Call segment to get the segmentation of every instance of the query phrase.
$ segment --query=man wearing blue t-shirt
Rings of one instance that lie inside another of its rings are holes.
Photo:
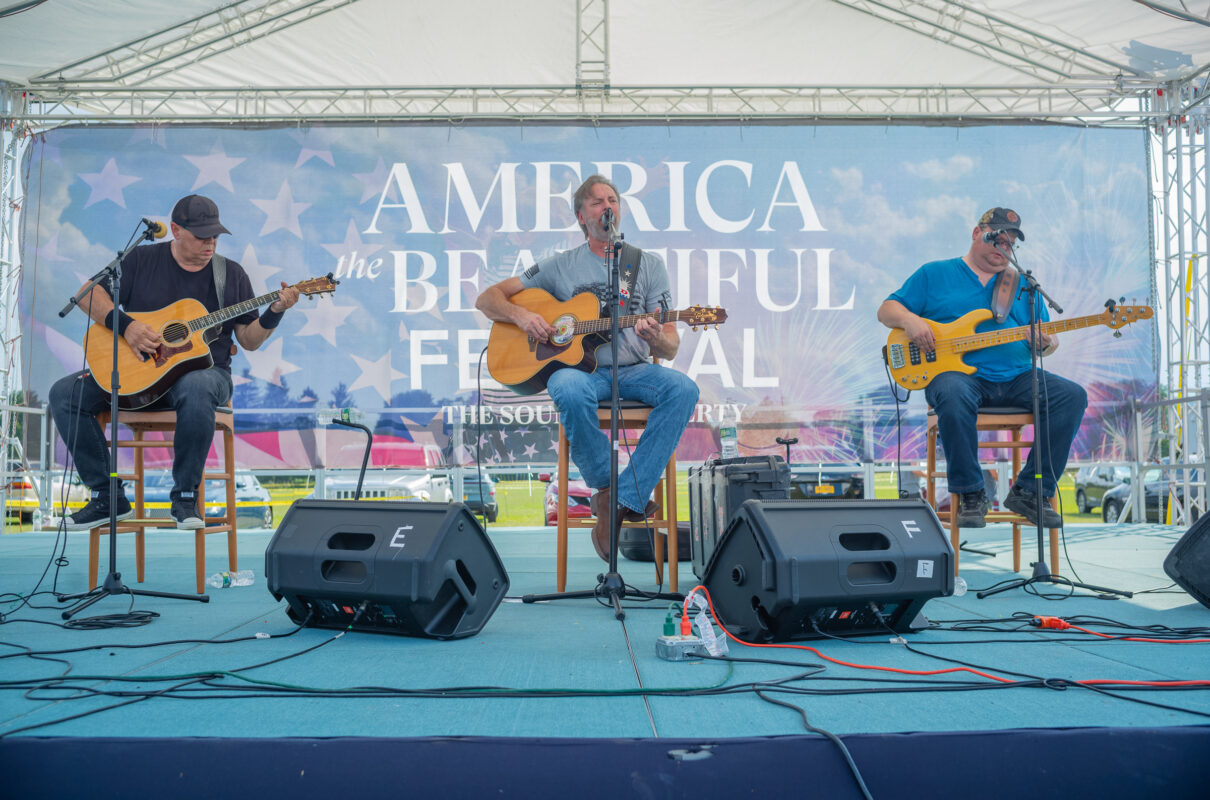
[[[966,256],[924,264],[881,304],[877,316],[886,327],[903,329],[910,340],[928,354],[936,348],[932,329],[925,320],[947,324],[978,308],[994,309],[1004,314],[1001,322],[991,318],[978,326],[978,332],[1029,325],[1029,296],[1023,290],[1012,296],[1001,293],[998,307],[993,305],[998,276],[1011,266],[1005,252],[1024,239],[1018,213],[998,206],[986,212],[971,232],[971,245]],[[939,373],[925,388],[926,399],[937,415],[939,432],[947,464],[947,477],[950,495],[962,495],[957,519],[962,527],[983,527],[990,505],[978,459],[977,413],[980,407],[1033,406],[1030,343],[1016,341],[966,353],[963,360],[976,371],[972,374],[953,371]],[[1037,525],[1035,472],[1040,467],[1044,497],[1053,497],[1087,405],[1086,390],[1069,380],[1043,370],[1039,376],[1040,416],[1035,425],[1035,444],[1003,505]],[[1042,506],[1044,527],[1061,527],[1062,519],[1048,502]],[[1056,338],[1039,332],[1038,352],[1045,357],[1058,347]],[[1047,310],[1039,298],[1038,320],[1048,321]],[[1045,459],[1036,466],[1039,443]]]
[[[643,317],[619,334],[618,382],[620,399],[636,400],[652,407],[645,430],[625,470],[618,476],[616,521],[639,521],[654,514],[659,508],[649,499],[694,412],[699,394],[697,385],[681,372],[651,362],[653,357],[670,361],[677,353],[680,341],[675,323]],[[584,292],[594,293],[603,304],[611,293],[607,258],[612,229],[621,219],[620,197],[615,186],[603,176],[593,174],[574,192],[573,208],[587,242],[539,262],[519,276],[510,277],[482,291],[475,306],[491,320],[513,323],[536,341],[547,341],[556,330],[540,315],[509,300],[524,288],[541,288],[562,303]],[[597,490],[590,503],[597,520],[592,532],[593,547],[603,560],[609,561],[610,444],[597,419],[598,403],[611,398],[610,346],[596,349],[597,369],[591,373],[568,367],[551,372],[546,387],[556,406],[569,442],[570,453],[588,485]],[[623,296],[630,315],[670,309],[670,281],[662,258],[644,250],[636,265],[621,263]]]

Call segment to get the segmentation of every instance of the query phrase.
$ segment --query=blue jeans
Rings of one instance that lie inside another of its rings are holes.
[[[993,382],[959,372],[946,372],[939,375],[925,388],[925,398],[938,415],[938,429],[946,460],[949,491],[956,494],[978,491],[985,486],[978,460],[976,417],[980,407],[1016,406],[1032,410],[1032,373],[1028,371],[1006,382]],[[1040,418],[1035,422],[1034,445],[1015,482],[1023,489],[1033,493],[1036,489],[1035,469],[1038,443],[1043,442],[1047,457],[1041,467],[1043,491],[1046,497],[1052,497],[1056,492],[1058,476],[1062,474],[1087,405],[1087,395],[1081,385],[1043,370],[1039,377],[1039,396]]]
[[[699,394],[698,386],[681,372],[650,363],[619,367],[619,394],[622,399],[639,401],[652,407],[649,419],[629,462],[619,476],[616,503],[634,511],[642,512],[694,412]],[[597,415],[598,403],[611,396],[611,373],[609,367],[602,367],[591,374],[572,368],[559,369],[550,376],[547,388],[558,409],[569,443],[571,457],[589,486],[598,489],[608,487],[610,475],[610,450],[608,432],[601,429]],[[625,427],[623,414],[618,430]]]
[[[233,391],[230,371],[216,367],[188,372],[181,376],[163,397],[143,410],[175,410],[177,419],[173,440],[174,459],[173,470],[174,488],[171,496],[195,492],[200,483],[215,431],[215,409],[229,400]],[[109,494],[110,451],[103,432],[94,415],[110,407],[110,396],[85,372],[78,372],[58,380],[50,389],[49,406],[56,425],[67,447],[82,482],[96,493]]]

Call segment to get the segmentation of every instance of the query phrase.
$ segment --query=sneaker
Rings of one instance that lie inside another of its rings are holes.
[[[1025,517],[1031,525],[1037,526],[1037,497],[1035,493],[1023,489],[1015,483],[1002,504],[1008,509]],[[1064,524],[1061,517],[1048,501],[1044,501],[1042,507],[1042,526],[1048,528],[1059,528]]]
[[[981,489],[975,492],[962,493],[958,513],[958,526],[966,528],[981,528],[987,526],[985,517],[991,505],[985,490]]]
[[[197,530],[205,525],[197,510],[196,499],[192,497],[186,498],[185,497],[172,498],[170,514],[175,521],[179,530]]]
[[[108,494],[94,493],[89,503],[83,508],[64,518],[63,523],[67,531],[87,530],[108,524],[110,520],[110,498]],[[122,520],[131,517],[133,513],[131,505],[123,493],[117,496],[116,504],[117,520]]]

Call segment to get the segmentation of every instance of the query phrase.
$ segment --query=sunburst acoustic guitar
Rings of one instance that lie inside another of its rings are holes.
[[[151,312],[130,312],[131,317],[152,327],[162,339],[157,351],[143,361],[122,337],[118,336],[118,407],[125,410],[142,408],[160,398],[183,373],[212,366],[213,362],[209,344],[218,334],[218,328],[222,323],[277,300],[281,289],[210,313],[200,301],[187,298]],[[88,329],[85,340],[85,356],[93,379],[106,392],[111,391],[112,351],[113,331],[97,322]],[[295,284],[303,296],[314,296],[333,292],[339,282],[329,273],[326,277],[315,278]]]
[[[1029,336],[1029,325],[979,332],[974,331],[977,326],[993,316],[990,309],[977,309],[950,323],[937,323],[926,319],[933,331],[936,348],[932,353],[923,351],[907,337],[906,332],[900,328],[892,329],[882,354],[896,384],[911,390],[923,389],[940,373],[954,371],[970,374],[976,371],[961,359],[964,353],[997,345],[1026,340]],[[1110,300],[1106,305],[1106,311],[1096,314],[1042,323],[1041,329],[1046,335],[1098,325],[1117,329],[1141,319],[1150,319],[1154,313],[1150,306],[1121,306]]]
[[[562,303],[544,290],[531,288],[516,293],[509,300],[540,315],[557,330],[548,342],[537,341],[516,325],[505,322],[495,322],[488,337],[487,365],[492,378],[523,396],[543,391],[550,376],[555,370],[569,367],[592,373],[597,366],[596,349],[607,342],[611,321],[599,314],[600,300],[590,292],[581,293]],[[694,306],[681,311],[659,311],[619,317],[619,329],[631,328],[641,319],[648,318],[664,322],[685,322],[694,330],[701,326],[722,324],[727,318],[725,309]]]

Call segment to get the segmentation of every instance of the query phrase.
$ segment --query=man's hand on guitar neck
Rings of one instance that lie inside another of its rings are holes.
[[[160,337],[152,327],[135,319],[126,329],[123,336],[140,360],[146,360],[149,354],[155,353],[160,345],[161,341]]]

